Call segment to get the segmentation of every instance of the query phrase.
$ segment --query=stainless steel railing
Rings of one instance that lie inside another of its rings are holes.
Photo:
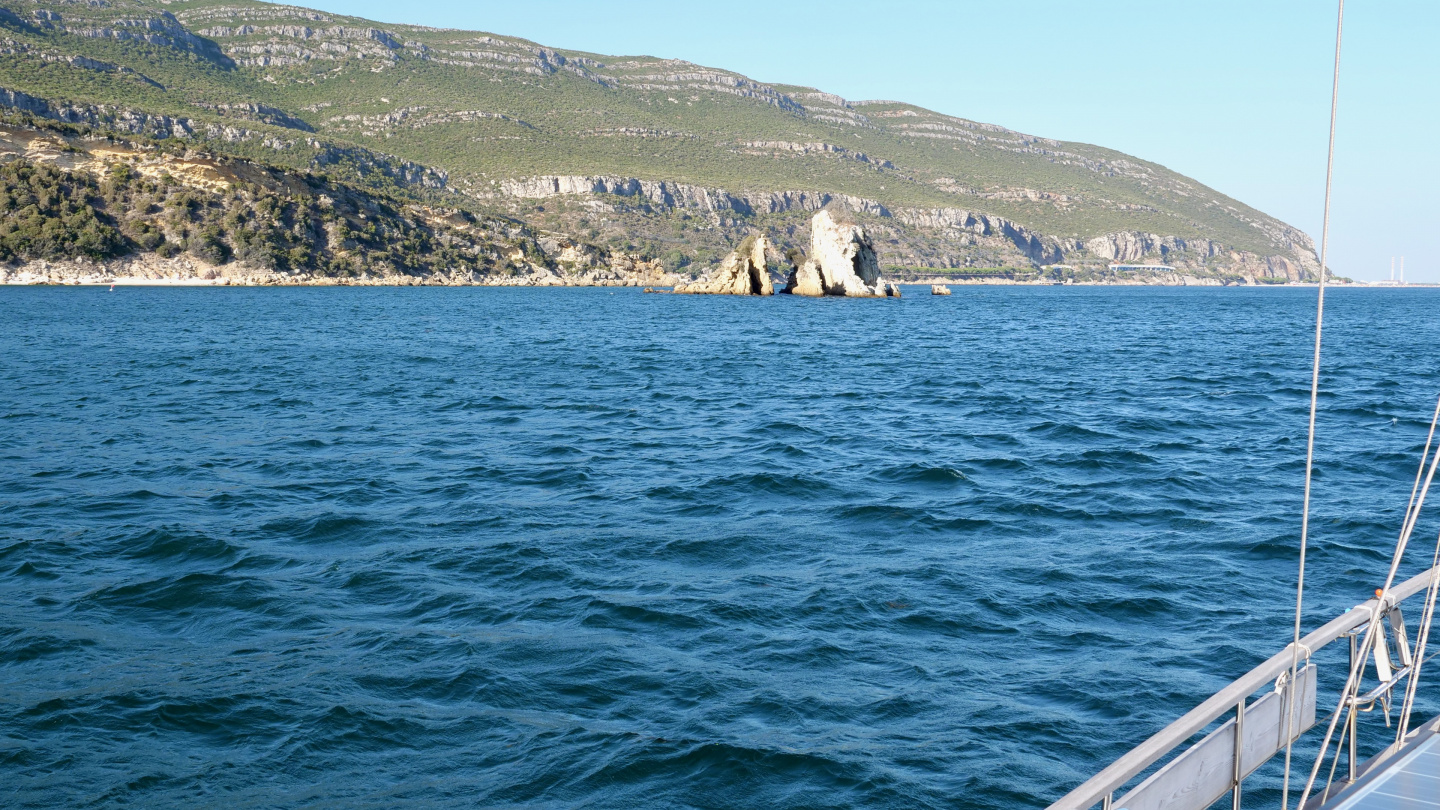
[[[1088,810],[1096,805],[1111,810],[1117,790],[1229,712],[1237,716],[1193,748],[1197,749],[1217,735],[1231,734],[1235,742],[1223,749],[1232,757],[1230,787],[1207,800],[1200,794],[1188,794],[1191,803],[1171,800],[1164,806],[1205,808],[1233,788],[1237,799],[1245,775],[1260,763],[1244,761],[1254,757],[1255,752],[1247,746],[1244,730],[1250,716],[1249,708],[1260,705],[1261,700],[1247,706],[1247,698],[1290,671],[1293,644],[1244,675],[1123,756],[1053,804],[1047,810]],[[1302,660],[1308,660],[1313,653],[1367,624],[1378,610],[1389,611],[1413,595],[1427,589],[1433,577],[1440,576],[1440,565],[1393,587],[1384,607],[1375,598],[1359,605],[1301,639]],[[1305,677],[1299,677],[1296,684],[1288,684],[1277,716],[1304,709],[1304,693],[1295,687],[1305,684]],[[1197,772],[1214,765],[1198,762],[1188,770]],[[1269,760],[1279,749],[1271,748],[1259,762]],[[1309,721],[1299,728],[1303,729],[1313,724],[1313,703]],[[1197,774],[1176,774],[1182,780]],[[1313,669],[1310,675],[1313,690]]]

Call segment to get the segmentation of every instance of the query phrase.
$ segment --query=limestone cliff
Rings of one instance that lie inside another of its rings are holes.
[[[731,222],[742,228],[767,227],[791,213],[812,212],[836,204],[874,221],[894,245],[889,261],[912,267],[960,268],[972,266],[1080,264],[1104,268],[1107,263],[1159,263],[1202,275],[1219,273],[1232,278],[1279,279],[1295,282],[1313,279],[1319,268],[1311,238],[1296,229],[1275,225],[1271,236],[1285,251],[1266,255],[1232,248],[1210,238],[1188,238],[1137,231],[1122,231],[1085,239],[1047,235],[1005,217],[962,208],[891,207],[873,199],[820,191],[734,192],[721,188],[611,176],[563,176],[553,175],[502,181],[492,192],[468,191],[482,200],[546,200],[552,212],[565,210],[567,200],[582,202],[577,214],[582,217],[599,212],[612,216],[611,222],[641,237],[656,213],[702,213],[716,226]]]
[[[890,210],[877,201],[849,195],[824,192],[790,191],[733,193],[724,189],[680,183],[611,176],[539,176],[501,181],[494,192],[474,192],[478,197],[496,196],[529,199],[545,199],[566,195],[610,195],[638,199],[659,207],[697,210],[709,213],[730,212],[744,216],[801,211],[816,211],[834,202],[841,202],[851,210],[882,216],[890,216]]]

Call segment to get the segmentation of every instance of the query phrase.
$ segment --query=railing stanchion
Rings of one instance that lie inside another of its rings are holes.
[[[1243,773],[1244,729],[1244,720],[1246,701],[1242,698],[1236,709],[1234,752],[1233,763],[1233,785],[1232,810],[1241,810]]]
[[[1356,739],[1358,707],[1351,706],[1348,719],[1349,729],[1349,746],[1348,759],[1349,781],[1353,784],[1357,777],[1357,746]]]
[[[1353,704],[1349,706],[1349,714],[1346,721],[1349,739],[1348,750],[1348,767],[1349,781],[1353,784],[1357,775],[1357,746],[1355,736],[1357,725],[1358,706]],[[1349,633],[1350,672],[1358,672],[1363,677],[1364,660],[1358,662],[1361,669],[1357,670],[1357,656],[1359,656],[1357,631],[1353,630]],[[1337,749],[1336,755],[1337,761],[1340,754]]]

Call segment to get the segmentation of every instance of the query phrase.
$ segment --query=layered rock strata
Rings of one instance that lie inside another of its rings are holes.
[[[839,219],[827,208],[817,213],[811,220],[811,251],[809,257],[793,269],[783,292],[805,296],[882,297],[900,295],[898,287],[883,281],[874,245],[862,226]]]
[[[675,293],[690,294],[773,295],[774,290],[767,265],[767,251],[773,250],[771,244],[764,235],[747,237],[737,249],[728,254],[716,272],[709,277],[689,284],[679,284],[674,289]]]
[[[1044,234],[1001,216],[959,208],[916,208],[887,206],[876,200],[840,194],[800,191],[734,193],[718,188],[614,176],[567,176],[550,175],[504,180],[492,191],[466,190],[477,198],[550,199],[556,197],[610,195],[662,210],[691,210],[744,217],[817,210],[837,202],[856,212],[877,217],[896,231],[934,241],[951,257],[964,253],[964,248],[984,247],[995,253],[994,262],[1013,261],[1047,264],[1093,261],[1133,262],[1147,259],[1203,271],[1208,260],[1224,256],[1230,274],[1297,281],[1313,279],[1318,267],[1313,244],[1307,235],[1282,223],[1253,222],[1286,252],[1265,256],[1232,249],[1215,240],[1201,237],[1188,238],[1137,231],[1122,231],[1084,239]],[[962,264],[932,256],[929,261],[941,260],[933,266],[958,267]],[[623,213],[612,205],[607,212]]]

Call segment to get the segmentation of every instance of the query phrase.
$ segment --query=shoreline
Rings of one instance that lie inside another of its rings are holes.
[[[238,263],[211,265],[188,256],[165,259],[152,255],[142,255],[110,262],[93,262],[86,260],[39,260],[17,265],[0,265],[0,286],[260,287],[630,287],[672,291],[676,285],[686,283],[688,277],[668,273],[643,262],[579,272],[533,265],[526,268],[529,272],[484,276],[468,274],[417,276],[386,274],[348,277],[289,274]],[[1167,274],[1152,278],[1064,281],[999,278],[948,279],[941,275],[917,276],[893,280],[897,285],[923,288],[932,285],[951,287],[1175,287],[1316,288],[1315,282],[1255,283],[1227,283],[1217,278]],[[1328,287],[1398,289],[1432,287],[1440,285],[1349,282],[1329,282]]]
[[[639,260],[576,271],[529,265],[513,273],[482,276],[465,272],[419,276],[367,272],[351,277],[288,273],[237,262],[215,265],[187,256],[164,258],[149,253],[117,260],[97,262],[84,259],[58,260],[37,260],[17,265],[0,265],[0,286],[113,286],[202,287],[248,286],[282,287],[301,286],[513,286],[534,287],[557,286],[669,286],[681,280]]]
[[[230,278],[205,279],[201,278],[177,278],[116,277],[97,280],[92,279],[55,281],[47,280],[0,280],[0,287],[255,287],[277,288],[296,287],[421,287],[556,288],[611,287],[633,287],[658,286],[630,279],[591,281],[576,283],[526,283],[526,279],[504,283],[488,283],[437,281],[417,277],[412,280],[386,278],[374,279],[310,279],[272,282]]]
[[[637,279],[583,280],[574,283],[549,279],[539,283],[527,278],[507,279],[494,282],[461,282],[420,278],[337,279],[333,278],[270,281],[225,277],[209,279],[199,277],[161,278],[118,276],[60,280],[7,278],[0,281],[0,287],[247,287],[258,288],[317,287],[438,287],[513,288],[585,288],[589,287],[652,288],[654,292],[673,292],[673,285],[649,283]],[[934,285],[976,287],[1102,287],[1288,289],[1316,289],[1318,285],[1312,282],[1291,282],[1283,284],[1201,284],[1089,282],[1056,283],[1052,282],[967,281],[895,281],[898,286],[923,288]],[[1437,289],[1440,284],[1373,284],[1361,283],[1328,283],[1326,288],[1365,289]]]

